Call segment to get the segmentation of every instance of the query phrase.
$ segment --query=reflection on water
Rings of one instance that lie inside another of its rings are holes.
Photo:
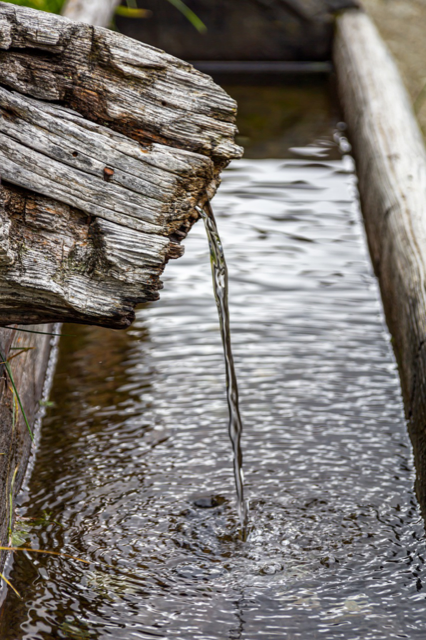
[[[289,148],[303,146],[319,138],[330,137],[331,123],[338,121],[338,113],[335,102],[330,99],[333,87],[322,76],[301,78],[297,75],[290,84],[288,77],[285,85],[277,76],[272,84],[273,77],[267,78],[268,82],[261,85],[239,84],[230,84],[230,78],[219,76],[217,80],[227,91],[238,103],[238,126],[240,134],[236,141],[245,148],[245,156],[253,159],[274,158],[287,158],[292,156]],[[339,159],[338,147],[329,148],[329,154],[332,159]],[[254,80],[258,83],[259,75]]]
[[[250,640],[423,638],[426,621],[423,560],[425,552],[423,525],[413,492],[414,472],[403,416],[396,368],[383,322],[376,284],[368,262],[358,208],[351,157],[327,160],[322,145],[290,160],[239,160],[225,173],[222,187],[213,202],[230,270],[230,310],[243,420],[246,490],[250,505],[249,541],[239,541],[227,424],[222,347],[211,286],[208,250],[203,226],[196,225],[186,243],[186,256],[167,267],[162,301],[140,309],[135,326],[122,333],[86,327],[65,327],[76,336],[64,338],[52,398],[29,491],[23,495],[21,514],[43,520],[18,522],[18,532],[25,543],[105,562],[116,567],[87,566],[53,557],[17,555],[10,578],[24,597],[20,600],[10,593],[1,620],[1,637],[10,640],[64,638]]]

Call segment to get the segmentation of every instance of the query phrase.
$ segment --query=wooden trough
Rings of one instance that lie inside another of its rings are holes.
[[[158,46],[168,45],[172,51],[184,57],[201,61],[201,68],[212,69],[219,56],[214,44],[220,39],[220,60],[238,61],[240,71],[254,71],[250,60],[259,60],[270,70],[279,61],[323,60],[332,54],[344,118],[347,123],[358,173],[361,202],[372,262],[380,284],[384,308],[398,364],[405,407],[417,470],[417,496],[426,517],[426,154],[424,141],[405,88],[393,59],[374,25],[356,1],[324,0],[236,0],[231,11],[240,26],[230,33],[232,18],[222,22],[218,16],[226,14],[225,5],[194,0],[193,7],[208,26],[207,47],[202,36],[178,37],[189,27],[185,22],[174,19],[172,7],[165,6],[160,17],[154,14],[151,20],[127,22],[121,19],[120,25],[132,35]],[[231,68],[227,62],[221,66],[221,71]],[[261,3],[268,8],[259,14]],[[334,38],[329,28],[334,22]]]
[[[109,31],[0,3],[0,325],[62,321],[82,322],[120,328],[130,324],[136,303],[158,298],[161,274],[167,260],[181,255],[180,243],[198,216],[195,207],[216,192],[221,170],[242,151],[234,144],[236,105],[211,79],[171,56]],[[360,10],[347,10],[336,17],[333,56],[342,105],[357,165],[362,206],[369,245],[400,370],[402,387],[418,474],[417,493],[426,514],[426,150],[397,68],[369,18]],[[6,542],[10,492],[17,495],[32,444],[22,417],[15,424],[14,395],[4,364],[0,396],[0,475],[0,534],[2,543]],[[9,363],[32,426],[36,417],[51,345],[51,337],[0,328],[0,346],[6,359],[17,346],[30,347]],[[68,0],[67,10],[73,18],[106,25],[116,0],[108,0],[109,14],[96,10],[97,1]]]

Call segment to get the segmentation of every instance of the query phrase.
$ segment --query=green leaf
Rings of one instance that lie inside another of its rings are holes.
[[[44,400],[40,400],[38,404],[42,407],[49,407],[47,408],[55,407],[56,405],[54,401]]]
[[[191,23],[201,34],[207,31],[207,27],[195,13],[181,0],[168,0],[171,4],[177,8]]]
[[[15,547],[20,547],[28,543],[30,536],[29,532],[22,529],[16,530],[16,529],[12,532],[11,539],[11,545]]]
[[[115,12],[118,15],[129,18],[147,18],[151,16],[152,12],[148,10],[134,7],[128,7],[120,5],[116,7]]]

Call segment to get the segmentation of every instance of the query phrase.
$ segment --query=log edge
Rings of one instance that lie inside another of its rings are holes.
[[[333,54],[340,99],[357,167],[361,205],[373,267],[378,278],[385,313],[398,365],[409,434],[412,442],[417,475],[416,490],[422,511],[426,515],[426,171],[426,152],[422,136],[408,96],[395,62],[371,20],[363,11],[347,11],[337,18]]]

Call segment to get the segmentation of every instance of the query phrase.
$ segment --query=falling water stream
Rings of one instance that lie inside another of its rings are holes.
[[[219,316],[220,327],[225,361],[227,398],[229,415],[229,424],[228,429],[233,451],[233,460],[234,474],[237,496],[237,503],[238,513],[241,525],[241,537],[245,539],[248,518],[247,507],[244,497],[243,460],[241,442],[242,431],[243,427],[240,414],[237,379],[232,351],[228,295],[229,290],[228,281],[228,271],[222,243],[216,222],[210,202],[206,202],[203,210],[199,209],[204,221],[209,244],[212,270],[213,289]]]

